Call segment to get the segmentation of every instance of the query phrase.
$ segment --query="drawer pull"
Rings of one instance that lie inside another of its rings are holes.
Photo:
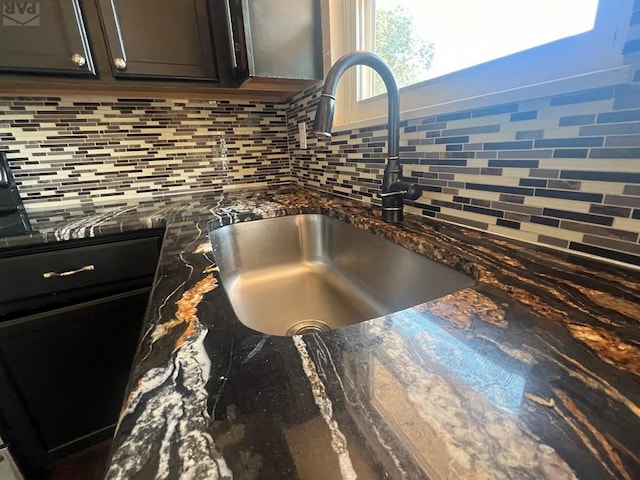
[[[47,272],[43,273],[43,278],[47,279],[57,277],[65,277],[77,274],[78,273],[86,271],[95,271],[95,265],[87,265],[82,267],[75,270],[68,271],[62,272]]]

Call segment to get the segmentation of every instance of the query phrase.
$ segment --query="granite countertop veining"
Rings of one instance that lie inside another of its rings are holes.
[[[56,211],[29,212],[38,235],[0,240],[0,248],[166,226],[166,234],[150,306],[113,447],[107,479],[386,479],[640,479],[640,272],[527,245],[466,228],[409,215],[402,226],[386,225],[372,207],[291,186],[271,189],[174,196],[161,199],[82,206]],[[390,315],[326,333],[292,337],[273,337],[248,329],[236,319],[214,264],[207,236],[209,229],[225,224],[297,213],[324,213],[374,233],[473,276],[478,283],[472,288]]]

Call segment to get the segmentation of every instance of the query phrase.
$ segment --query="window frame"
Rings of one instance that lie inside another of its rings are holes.
[[[634,70],[624,63],[622,51],[626,40],[634,0],[600,0],[594,30],[556,41],[415,84],[401,88],[401,118],[405,119],[543,97],[630,81]],[[329,22],[331,57],[333,63],[344,53],[357,50],[360,41],[373,43],[373,25],[362,22],[361,11],[370,18],[374,17],[374,0],[330,0]],[[375,73],[365,67],[347,70],[338,87],[335,126],[354,127],[372,125],[384,121],[386,110],[386,94],[358,101],[358,69],[368,83]],[[531,64],[546,66],[531,74]],[[574,58],[576,62],[566,63],[565,58]]]

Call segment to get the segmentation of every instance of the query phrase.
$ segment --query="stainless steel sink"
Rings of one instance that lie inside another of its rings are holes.
[[[475,281],[466,275],[421,256],[380,237],[323,215],[308,214],[253,221],[225,226],[211,231],[210,236],[214,258],[220,270],[221,278],[239,320],[252,329],[272,335],[290,335],[322,331],[350,325],[416,305],[474,285]]]

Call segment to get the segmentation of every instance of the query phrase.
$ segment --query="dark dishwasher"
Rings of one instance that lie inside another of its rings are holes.
[[[0,430],[21,468],[29,478],[46,478],[51,461],[113,436],[146,308],[161,246],[162,231],[154,230],[97,239],[72,241],[20,251],[0,251]]]

